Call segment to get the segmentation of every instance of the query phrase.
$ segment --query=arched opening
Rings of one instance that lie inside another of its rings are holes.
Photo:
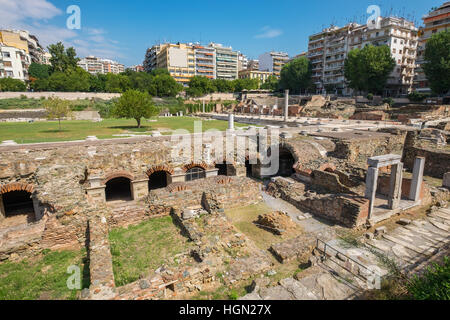
[[[273,176],[289,177],[295,173],[294,166],[296,162],[296,161],[291,152],[291,151],[284,147],[280,146],[279,149],[279,153],[278,158],[279,164],[277,173]],[[269,147],[268,154],[271,158],[272,156],[272,151]]]
[[[11,192],[2,193],[1,197],[3,205],[4,215],[5,218],[20,216],[27,216],[29,221],[35,221],[35,215],[32,197],[32,193],[25,191],[11,191]]]
[[[131,187],[131,180],[128,178],[122,177],[118,177],[110,180],[106,182],[106,186],[105,193],[106,201],[116,201],[120,200],[127,201],[133,200],[132,196]]]
[[[227,176],[236,176],[236,170],[234,166],[235,165],[224,163],[220,163],[215,165],[215,168],[219,169],[218,174],[218,175]]]
[[[285,148],[280,148],[279,153],[279,169],[276,176],[289,177],[295,173],[295,171],[293,167],[296,161],[289,150]]]
[[[206,170],[200,167],[194,167],[186,171],[186,181],[192,181],[202,179],[206,177]]]
[[[149,177],[149,179],[148,186],[149,190],[154,190],[164,188],[168,186],[169,182],[169,178],[170,174],[166,171],[155,171],[157,172],[153,172]]]

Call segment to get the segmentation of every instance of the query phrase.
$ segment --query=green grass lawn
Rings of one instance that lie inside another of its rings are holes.
[[[115,280],[116,286],[121,286],[136,281],[142,276],[146,276],[164,264],[168,266],[178,264],[173,258],[176,254],[188,251],[191,246],[187,239],[180,234],[180,230],[176,227],[172,221],[172,217],[168,216],[167,217],[155,218],[132,227],[112,230],[109,235]]]
[[[113,135],[118,134],[135,133],[149,134],[154,130],[168,130],[185,129],[190,132],[194,132],[194,121],[201,121],[203,131],[211,129],[216,129],[223,131],[227,129],[228,125],[227,121],[211,120],[213,121],[203,121],[189,117],[171,117],[173,118],[158,117],[156,122],[144,120],[140,129],[136,129],[136,121],[131,119],[106,119],[101,122],[81,121],[62,121],[62,130],[59,131],[58,121],[51,121],[29,123],[25,122],[15,123],[0,123],[0,141],[7,140],[13,140],[19,144],[26,143],[84,140],[88,136],[96,136],[100,139],[115,138]],[[170,132],[163,132],[163,134],[170,134]],[[236,124],[236,126],[245,126],[240,124]]]
[[[59,300],[76,298],[77,290],[68,290],[66,281],[70,275],[67,272],[67,268],[72,265],[80,266],[82,276],[82,288],[89,288],[89,269],[86,258],[86,250],[70,251],[48,252],[44,253],[42,257],[26,260],[19,262],[8,262],[0,263],[0,300],[32,300],[41,299],[50,300],[55,299]]]

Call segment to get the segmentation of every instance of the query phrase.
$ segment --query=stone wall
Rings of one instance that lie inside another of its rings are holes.
[[[268,193],[275,197],[280,198],[290,203],[300,209],[304,211],[326,219],[338,224],[351,228],[361,226],[366,222],[368,215],[369,201],[363,197],[357,195],[345,194],[318,194],[309,191],[305,192],[310,186],[300,182],[290,183],[282,179],[277,179],[269,184],[267,188]]]
[[[28,98],[40,99],[42,97],[48,98],[51,97],[56,97],[61,99],[70,100],[98,98],[98,99],[109,100],[113,98],[121,97],[121,94],[115,93],[102,93],[80,92],[0,92],[0,99],[20,98],[21,96],[25,96]]]
[[[350,162],[358,162],[363,164],[367,163],[368,158],[386,154],[402,154],[407,132],[405,130],[395,129],[380,129],[379,132],[387,134],[380,136],[381,135],[368,136],[361,133],[362,137],[361,139],[340,139],[336,141],[336,147],[333,155],[340,159],[344,159]]]
[[[33,110],[0,110],[0,122],[4,121],[8,122],[9,121],[14,121],[23,120],[21,121],[33,120],[46,119],[47,115],[47,112],[43,109],[37,109]]]
[[[425,141],[418,141],[419,131],[409,131],[405,143],[405,149],[403,155],[403,161],[406,168],[412,170],[414,163],[414,159],[417,157],[425,157],[425,163],[424,174],[436,178],[442,179],[444,174],[450,171],[450,148],[447,146],[439,150],[436,145]]]

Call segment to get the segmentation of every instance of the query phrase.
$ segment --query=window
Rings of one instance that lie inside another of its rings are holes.
[[[12,65],[11,61],[4,61],[3,63],[5,67],[12,67]]]
[[[206,177],[206,173],[204,169],[199,167],[195,167],[190,169],[186,172],[186,181],[192,181],[205,178]]]
[[[6,58],[10,58],[10,53],[8,52],[3,52],[3,57]]]

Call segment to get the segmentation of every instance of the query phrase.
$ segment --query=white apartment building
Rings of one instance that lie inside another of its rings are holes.
[[[386,45],[390,47],[391,55],[394,59],[396,64],[394,71],[390,74],[384,94],[389,95],[406,95],[412,91],[417,47],[418,43],[418,30],[413,23],[403,18],[391,17],[381,18],[378,22],[378,28],[370,28],[366,25],[360,27],[353,30],[350,37],[349,45],[349,49],[360,48],[370,44],[376,46]]]
[[[386,45],[390,47],[391,53],[396,62],[396,67],[389,77],[384,94],[389,95],[404,95],[412,91],[418,36],[418,30],[413,23],[403,18],[389,17],[380,19],[370,27],[353,23],[347,25],[341,28],[335,27],[328,28],[319,33],[309,37],[308,57],[312,64],[312,73],[313,81],[316,87],[316,93],[335,93],[349,95],[353,92],[347,86],[344,71],[344,64],[349,51],[356,48],[361,49],[365,46],[370,44],[375,46]]]
[[[259,56],[259,70],[262,71],[267,71],[272,72],[275,76],[279,77],[281,72],[282,67],[289,61],[289,56],[287,53],[281,52],[268,52]]]
[[[346,87],[344,73],[344,62],[347,56],[349,50],[348,41],[350,32],[360,25],[354,24],[349,24],[343,27],[337,27],[333,26],[309,37],[308,53],[307,56],[310,60],[312,64],[312,76],[316,89],[316,93],[324,93],[328,91],[330,93],[340,93],[345,95],[349,95],[349,89]]]
[[[216,79],[234,80],[238,78],[238,52],[232,50],[232,47],[226,47],[220,44],[214,43],[210,43],[208,47],[215,49],[216,59]]]
[[[31,63],[31,58],[29,54],[24,50],[13,47],[0,44],[0,78],[5,78],[9,77],[15,79],[21,80],[23,81],[28,80],[28,68]]]
[[[238,71],[240,71],[248,69],[248,65],[249,61],[246,55],[243,54],[239,52],[238,55]]]
[[[82,59],[78,62],[78,66],[82,68],[86,71],[92,74],[105,74],[110,73],[117,74],[121,73],[125,71],[124,65],[109,59],[104,59],[98,58],[94,56],[89,56]]]

